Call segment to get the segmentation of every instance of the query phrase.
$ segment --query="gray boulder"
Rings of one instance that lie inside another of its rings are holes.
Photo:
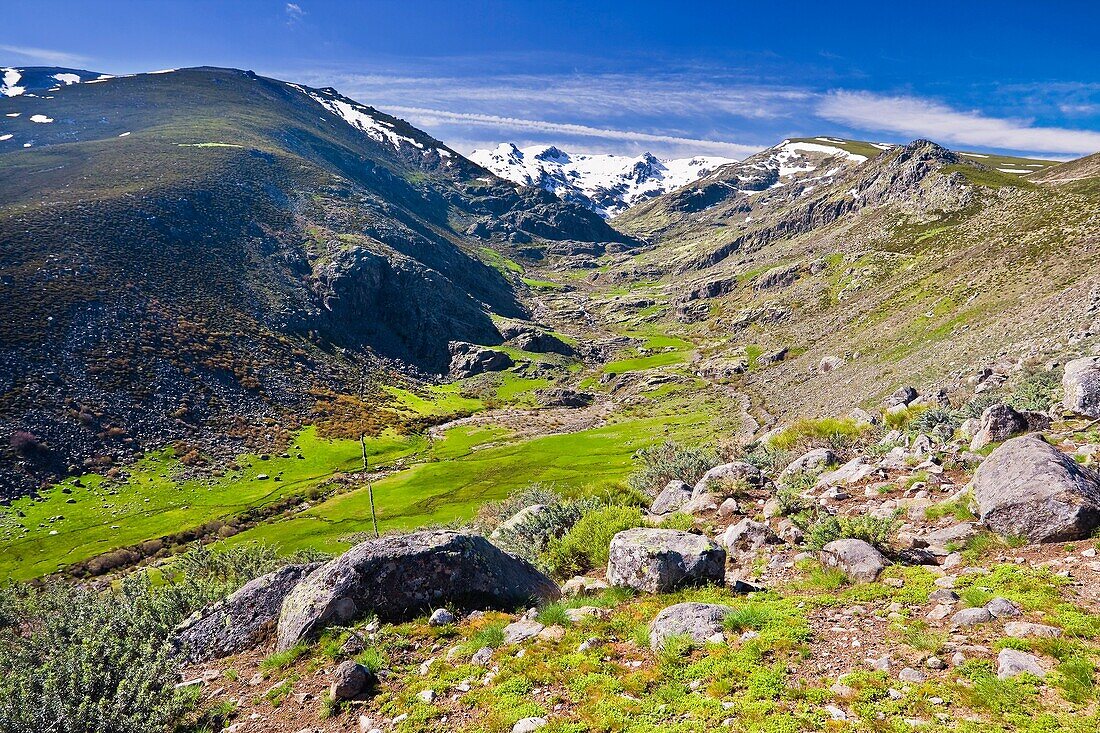
[[[675,530],[638,528],[623,531],[615,535],[610,543],[607,579],[613,586],[629,587],[652,593],[666,592],[685,585],[709,582],[721,583],[724,578],[726,552],[706,537]]]
[[[916,389],[911,386],[904,386],[897,390],[883,402],[883,406],[887,408],[898,406],[907,406],[919,397]]]
[[[370,687],[377,683],[377,679],[371,671],[351,660],[346,660],[338,665],[333,673],[330,688],[330,695],[333,700],[338,701],[350,700],[358,697]]]
[[[1005,648],[1000,651],[997,658],[997,677],[1002,680],[1009,679],[1025,673],[1041,678],[1045,677],[1046,671],[1041,664],[1039,658],[1032,654],[1014,649]]]
[[[718,543],[725,548],[729,556],[740,559],[753,556],[767,544],[779,542],[779,538],[771,528],[766,524],[746,518],[735,524],[728,527],[718,539]]]
[[[787,465],[780,474],[778,478],[782,479],[795,474],[822,469],[831,464],[836,463],[837,458],[834,452],[827,448],[816,448],[804,454]]]
[[[354,547],[341,556],[315,570],[286,596],[278,621],[277,648],[284,651],[304,639],[313,637],[328,624],[346,622],[372,611],[385,621],[409,618],[439,604],[461,609],[510,608],[560,597],[559,586],[529,563],[499,550],[483,537],[448,531],[424,531],[406,535],[369,540]]]
[[[673,480],[664,487],[654,500],[650,509],[651,513],[660,515],[672,513],[679,510],[692,498],[693,490],[691,486],[683,481]]]
[[[1062,382],[1064,393],[1063,407],[1068,411],[1091,418],[1100,418],[1100,357],[1085,357],[1071,361],[1066,364]]]
[[[763,474],[753,465],[743,462],[733,462],[713,467],[707,471],[704,475],[695,485],[693,492],[693,499],[707,493],[722,494],[722,484],[743,482],[750,487],[759,487],[763,482]]]
[[[970,451],[976,451],[991,443],[1002,442],[1014,436],[1028,431],[1029,425],[1026,417],[1008,405],[1001,403],[997,403],[986,409],[981,416],[980,427],[970,443]]]
[[[275,630],[285,597],[301,581],[319,567],[321,563],[290,565],[252,580],[227,598],[194,614],[175,630],[172,643],[180,649],[186,659],[194,663],[207,661],[253,648],[264,642]]]
[[[1033,543],[1085,539],[1100,522],[1100,480],[1095,473],[1081,466],[1036,435],[1027,435],[1008,440],[992,452],[976,471],[973,478],[973,490],[981,521],[999,535],[1022,537]]]
[[[954,614],[951,619],[952,626],[961,627],[967,627],[987,623],[993,620],[993,615],[988,609],[981,607],[976,608],[966,608],[959,611]]]
[[[650,646],[654,649],[660,649],[668,638],[675,636],[688,636],[697,644],[722,635],[724,619],[735,610],[727,605],[692,602],[684,602],[665,608],[654,618],[649,627]]]
[[[851,579],[863,582],[873,582],[889,564],[887,558],[869,543],[856,539],[839,539],[825,545],[819,553],[819,559],[824,567],[840,569]]]

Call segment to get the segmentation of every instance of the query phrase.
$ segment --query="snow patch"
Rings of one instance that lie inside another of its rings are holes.
[[[0,141],[5,141],[12,138],[13,134],[10,133],[6,134],[0,135]]]
[[[131,135],[131,132],[129,131],[122,133],[117,137],[125,137]]]
[[[978,158],[989,158],[989,155],[970,153],[962,153],[960,154],[967,157]]]
[[[81,77],[77,74],[67,73],[54,74],[52,78],[67,86],[68,85],[79,83],[81,82]]]
[[[16,86],[22,77],[22,71],[11,67],[0,68],[3,77],[0,77],[0,95],[11,97],[22,95],[26,90],[24,86]]]
[[[363,132],[376,141],[390,144],[396,149],[400,150],[403,144],[408,144],[423,150],[423,144],[411,138],[399,134],[394,130],[394,124],[374,118],[368,108],[359,104],[338,99],[329,99],[316,94],[308,94],[317,102],[346,121],[351,126]]]
[[[31,122],[38,123],[51,123],[55,120],[45,115],[41,114],[35,114],[29,118]]]
[[[21,113],[17,112],[13,113],[7,113],[5,116],[12,118],[19,117]]]
[[[1020,174],[1025,173],[1029,173],[1034,172],[1026,169],[1016,168],[998,168],[997,170],[1001,172],[1008,173]]]

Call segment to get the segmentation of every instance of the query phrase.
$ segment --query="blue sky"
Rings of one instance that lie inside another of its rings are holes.
[[[0,11],[0,66],[61,65],[117,74],[203,64],[236,67],[316,86],[334,86],[350,96],[415,123],[463,152],[504,141],[557,144],[574,150],[627,153],[649,150],[666,157],[700,154],[742,156],[791,136],[829,135],[898,143],[924,136],[958,149],[1028,153],[1064,159],[1100,150],[1100,2],[931,1],[920,4],[867,2],[563,2],[547,0],[419,2],[415,0],[366,2],[242,0],[216,2],[7,0]]]

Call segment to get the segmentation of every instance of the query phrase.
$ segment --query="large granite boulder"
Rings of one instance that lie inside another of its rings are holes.
[[[401,620],[440,605],[461,609],[512,608],[560,597],[559,586],[529,563],[497,548],[483,537],[448,531],[426,531],[371,540],[355,546],[341,556],[315,570],[285,598],[278,623],[277,644],[280,650],[290,648],[302,640],[313,637],[328,624],[345,622],[372,611],[384,620]]]
[[[666,592],[685,585],[723,581],[726,552],[706,537],[676,530],[664,529],[636,528],[617,533],[610,542],[607,580],[614,586],[622,586],[653,593]]]
[[[819,559],[824,567],[841,569],[850,579],[862,582],[873,582],[890,563],[875,547],[864,541],[856,539],[839,539],[826,544],[819,554]]]
[[[709,640],[717,641],[722,637],[724,619],[735,610],[727,605],[693,602],[686,602],[673,605],[664,609],[654,618],[649,627],[649,645],[656,650],[661,648],[667,639],[676,636],[687,636],[697,643],[703,643]]]
[[[1008,440],[993,451],[979,467],[973,476],[973,493],[979,509],[980,521],[1001,536],[1021,537],[1032,543],[1084,539],[1100,524],[1100,477],[1083,467],[1036,435],[1026,435]]]
[[[302,580],[319,567],[320,563],[287,566],[251,581],[224,600],[195,613],[175,630],[172,641],[188,661],[196,663],[226,656],[256,647],[265,641],[274,633],[285,597]]]
[[[1064,408],[1073,413],[1093,418],[1100,418],[1100,357],[1086,357],[1073,360],[1066,364],[1062,382],[1064,390]]]

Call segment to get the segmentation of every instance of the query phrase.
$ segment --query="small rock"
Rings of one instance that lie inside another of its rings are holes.
[[[1062,636],[1063,632],[1061,629],[1052,626],[1034,623],[1033,622],[1009,622],[1005,624],[1004,631],[1007,636],[1015,638],[1027,638],[1031,637],[1044,638],[1054,638]]]
[[[1018,605],[1011,601],[1002,597],[995,597],[985,605],[985,609],[989,611],[994,618],[1002,618],[1018,616],[1022,614],[1022,610]]]
[[[997,675],[1000,680],[1009,679],[1024,673],[1030,674],[1040,678],[1045,677],[1045,669],[1041,666],[1039,658],[1032,654],[1018,650],[1005,648],[1000,651],[997,658]]]
[[[512,729],[512,733],[531,733],[548,725],[548,720],[543,717],[530,717],[519,720],[515,723]]]
[[[443,608],[439,608],[432,613],[428,623],[431,626],[435,627],[449,625],[456,622],[456,616],[447,609]]]
[[[924,682],[927,678],[924,673],[916,669],[909,667],[905,667],[899,674],[898,680],[909,683],[919,683]]]
[[[952,616],[951,621],[952,626],[961,627],[965,627],[987,623],[993,620],[993,615],[986,608],[967,608],[959,611]]]

